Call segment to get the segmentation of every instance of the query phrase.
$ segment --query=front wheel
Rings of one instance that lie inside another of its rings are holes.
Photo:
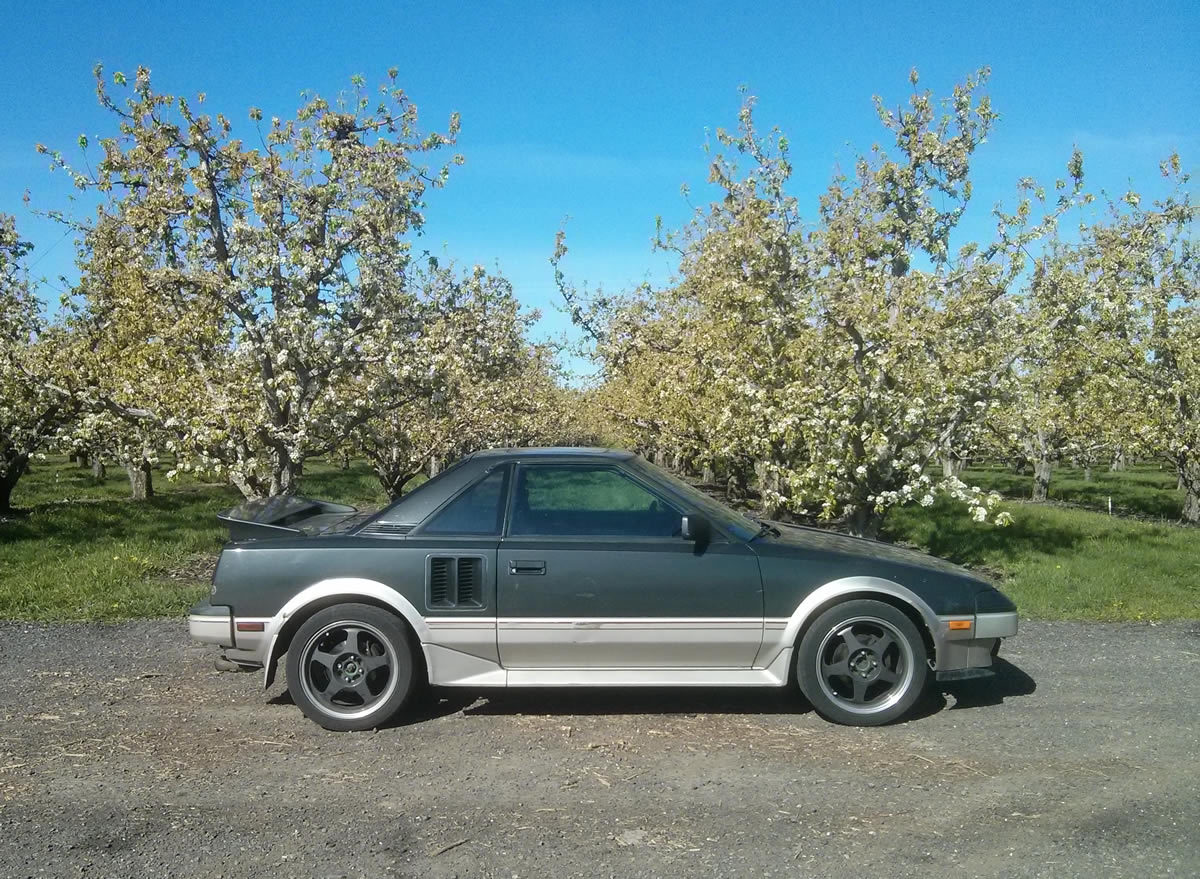
[[[337,731],[368,730],[385,723],[410,700],[417,688],[417,663],[413,641],[403,622],[393,614],[373,606],[361,604],[341,604],[319,611],[303,624],[292,639],[287,656],[288,689],[294,701],[307,717],[327,729]]]
[[[927,679],[926,649],[920,630],[903,612],[884,602],[863,599],[848,601],[828,609],[815,620],[801,641],[796,660],[797,679],[803,693],[818,712],[829,720],[848,725],[871,726],[889,723],[903,716],[921,696]]]

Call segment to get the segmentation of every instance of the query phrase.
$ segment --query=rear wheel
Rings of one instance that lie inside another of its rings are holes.
[[[288,689],[294,701],[308,718],[329,730],[344,731],[372,729],[384,723],[409,702],[417,688],[415,645],[404,623],[393,614],[374,606],[361,604],[341,604],[317,612],[301,626],[292,639],[287,658]]]
[[[838,604],[821,614],[813,623],[801,641],[796,660],[797,679],[804,694],[819,713],[830,720],[847,725],[870,726],[893,722],[911,709],[923,692],[928,670],[924,640],[916,626],[903,612],[885,602],[863,599]]]

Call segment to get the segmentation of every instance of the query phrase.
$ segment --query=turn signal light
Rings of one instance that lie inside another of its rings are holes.
[[[263,632],[265,629],[265,624],[262,622],[236,622],[236,630],[240,632]]]
[[[948,630],[970,630],[973,624],[971,620],[967,620],[952,620],[948,622]]]

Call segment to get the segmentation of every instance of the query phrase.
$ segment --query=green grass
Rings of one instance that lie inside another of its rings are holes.
[[[1185,495],[1177,487],[1177,477],[1173,471],[1159,469],[1153,465],[1142,465],[1120,472],[1097,470],[1089,482],[1081,469],[1059,468],[1053,472],[1048,492],[1049,500],[1086,507],[1107,513],[1110,498],[1114,514],[1166,520],[1179,520]],[[961,478],[969,484],[996,491],[1008,498],[1027,499],[1031,498],[1033,478],[1028,474],[1015,474],[1008,470],[994,469],[972,469],[964,472]]]
[[[1124,620],[1182,618],[1200,618],[1200,529],[1178,526],[1184,497],[1173,471],[1152,464],[1139,464],[1119,473],[1098,468],[1088,481],[1080,468],[1056,468],[1051,479],[1048,503],[1008,503],[1015,524],[1002,529],[969,521],[951,504],[899,510],[890,515],[885,534],[970,567],[994,572],[1025,614],[1037,617]],[[1032,476],[996,468],[968,470],[961,476],[967,483],[994,490],[1013,500],[1026,500],[1031,496]]]
[[[946,500],[929,508],[911,507],[890,512],[885,528],[885,538],[914,545],[955,562],[994,575],[1025,616],[1047,619],[1145,620],[1200,617],[1200,529],[1168,524],[1158,524],[1061,506],[1027,503],[1006,503],[1014,524],[1003,528],[971,521],[962,508]]]
[[[353,461],[347,470],[323,461],[314,461],[306,464],[300,487],[301,493],[310,497],[350,504],[362,509],[379,509],[388,503],[388,498],[374,473],[364,461]],[[425,481],[425,477],[419,475],[406,484],[405,492],[410,491]]]
[[[203,569],[223,537],[214,517],[217,510],[229,506],[234,494],[226,488],[185,481],[170,485],[157,473],[160,495],[140,504],[128,500],[129,486],[123,470],[111,467],[108,478],[100,480],[61,458],[38,464],[19,482],[12,502],[29,513],[0,524],[0,618],[109,620],[179,614],[207,591]]]
[[[128,500],[129,486],[123,470],[111,467],[107,479],[99,480],[61,457],[37,464],[18,484],[12,503],[25,513],[0,523],[0,619],[49,620],[108,620],[179,615],[207,592],[211,562],[227,534],[214,515],[237,502],[238,494],[228,487],[203,483],[186,477],[172,483],[156,472],[157,496],[140,504]],[[387,502],[369,468],[359,463],[346,470],[319,463],[310,467],[301,486],[308,494],[368,507]]]
[[[892,511],[885,529],[885,538],[915,545],[935,554],[996,576],[1027,617],[1116,620],[1200,618],[1200,530],[1145,519],[1178,519],[1180,498],[1172,474],[1142,467],[1121,474],[1097,473],[1094,482],[1083,481],[1080,471],[1059,471],[1052,482],[1051,497],[1078,506],[1008,502],[1015,524],[1005,528],[975,523],[950,502]],[[156,472],[158,496],[145,503],[129,502],[126,476],[117,468],[102,482],[60,457],[37,465],[19,484],[13,502],[28,513],[0,522],[0,618],[34,620],[112,620],[181,614],[208,590],[208,569],[225,535],[214,514],[238,500],[234,490],[185,478],[172,483]],[[309,466],[300,486],[305,494],[371,508],[387,502],[368,466],[358,461],[347,470],[318,461]],[[1017,497],[1028,496],[1030,478],[992,469],[964,473],[966,480]],[[1110,495],[1115,509],[1143,519],[1106,515]]]

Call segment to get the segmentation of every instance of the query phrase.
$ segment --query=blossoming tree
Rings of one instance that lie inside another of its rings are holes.
[[[678,282],[663,290],[639,290],[626,300],[594,300],[562,284],[577,322],[593,331],[606,380],[629,384],[626,364],[635,363],[707,423],[701,433],[717,448],[739,449],[754,458],[765,505],[842,521],[855,534],[875,535],[889,507],[911,502],[931,504],[939,492],[966,501],[973,516],[982,521],[994,513],[998,496],[964,485],[955,475],[931,476],[927,466],[966,426],[978,423],[992,405],[1021,348],[1017,330],[1018,291],[1028,265],[1026,247],[1052,230],[1059,216],[1080,198],[1082,159],[1076,152],[1055,192],[1048,195],[1030,180],[1021,181],[1019,202],[1012,214],[996,209],[997,237],[987,245],[968,244],[953,252],[950,239],[971,197],[970,161],[998,118],[982,90],[987,70],[966,79],[940,107],[928,91],[913,91],[906,107],[892,111],[876,98],[877,115],[894,141],[893,153],[878,146],[832,181],[810,221],[787,190],[792,171],[788,140],[777,130],[764,135],[755,127],[752,99],[744,103],[736,132],[719,131],[709,179],[719,193],[680,234],[662,236],[661,244],[679,253]],[[657,407],[639,406],[635,394],[625,420],[653,418]]]
[[[435,263],[414,273],[410,280],[424,314],[421,331],[402,360],[379,360],[369,365],[365,379],[387,403],[355,429],[351,446],[369,460],[387,494],[397,498],[414,476],[484,447],[553,444],[570,436],[573,407],[564,404],[563,391],[556,382],[552,351],[528,342],[528,330],[537,313],[522,311],[507,279],[476,266],[469,273]]]
[[[1147,206],[1139,194],[1131,191],[1110,204],[1110,216],[1087,230],[1083,245],[1091,294],[1085,306],[1093,310],[1097,330],[1083,339],[1097,368],[1132,383],[1137,392],[1125,396],[1125,405],[1115,411],[1124,418],[1132,450],[1164,458],[1175,470],[1184,495],[1182,514],[1186,522],[1200,523],[1200,256],[1193,230],[1197,214],[1178,155],[1163,162],[1162,175],[1175,183],[1170,194]]]
[[[117,131],[101,140],[96,161],[72,164],[60,153],[44,149],[80,188],[99,192],[102,202],[95,218],[83,224],[83,308],[94,331],[108,334],[114,383],[122,393],[109,393],[105,404],[129,420],[144,421],[168,432],[181,466],[224,473],[247,497],[292,492],[306,459],[332,450],[387,402],[365,378],[365,364],[403,358],[419,311],[407,280],[412,234],[422,228],[425,192],[444,183],[458,156],[431,170],[422,158],[454,143],[459,119],[451,117],[446,133],[420,133],[415,106],[395,83],[395,70],[374,98],[358,76],[348,92],[332,100],[309,94],[292,120],[264,119],[258,109],[250,112],[252,128],[243,139],[228,116],[203,113],[204,94],[193,101],[156,92],[147,69],[139,69],[132,83],[118,72],[112,82],[126,93],[118,100],[99,67],[96,72],[99,101],[112,117]]]
[[[46,325],[41,315],[41,306],[33,292],[23,263],[31,245],[19,238],[13,216],[0,213],[0,511],[10,510],[12,492],[32,459],[52,440],[73,415],[77,406],[78,393],[67,379],[66,362],[62,355],[61,332]]]

